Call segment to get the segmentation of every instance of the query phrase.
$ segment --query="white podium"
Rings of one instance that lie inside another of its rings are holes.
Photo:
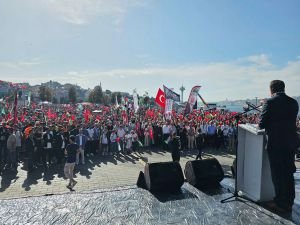
[[[264,130],[259,130],[255,128],[255,125],[247,124],[241,124],[238,128],[237,171],[237,191],[241,191],[244,196],[256,202],[261,202],[273,200],[275,194],[273,184],[271,179],[271,175],[269,161],[267,152],[265,149],[265,139]]]

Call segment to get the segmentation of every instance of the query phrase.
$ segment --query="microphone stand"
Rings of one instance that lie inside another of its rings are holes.
[[[251,109],[247,111],[240,113],[237,114],[225,120],[225,121],[235,119],[236,122],[237,140],[235,144],[236,154],[235,172],[235,189],[231,196],[222,200],[221,199],[221,203],[231,202],[229,200],[233,199],[233,201],[235,200],[237,201],[241,199],[241,198],[252,201],[244,196],[240,196],[238,193],[237,183],[238,175],[238,167],[237,169],[238,161],[238,126],[241,116],[253,110],[258,110],[259,107],[261,107],[261,105],[254,107]]]
[[[259,112],[261,112],[261,110],[259,108],[263,105],[259,105],[259,106],[253,104],[249,102],[246,102],[246,104],[249,105],[247,106],[251,108],[248,110],[255,110]]]

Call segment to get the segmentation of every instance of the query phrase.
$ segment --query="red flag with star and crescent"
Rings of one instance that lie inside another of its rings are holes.
[[[165,108],[165,94],[159,87],[156,98],[156,103],[163,108]]]

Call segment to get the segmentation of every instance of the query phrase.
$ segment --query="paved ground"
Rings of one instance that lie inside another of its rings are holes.
[[[171,156],[170,152],[154,150],[152,151],[144,151],[139,154],[111,156],[101,156],[99,155],[88,158],[86,165],[82,165],[76,168],[76,179],[78,182],[74,189],[78,192],[95,190],[112,188],[113,187],[128,186],[136,184],[139,171],[143,170],[145,162],[162,162],[171,160]],[[0,199],[7,199],[34,196],[58,194],[70,192],[66,187],[67,182],[64,178],[63,171],[63,165],[52,165],[49,169],[38,168],[33,172],[29,174],[20,166],[16,172],[7,170],[1,173]],[[217,158],[225,171],[225,175],[231,175],[230,168],[234,159],[234,155],[228,153],[223,151],[218,151],[218,152],[207,149],[205,151],[204,157],[209,157],[213,156]],[[180,163],[183,169],[186,162],[195,158],[197,151],[187,151],[182,154]],[[297,162],[297,167],[300,168],[300,162]]]

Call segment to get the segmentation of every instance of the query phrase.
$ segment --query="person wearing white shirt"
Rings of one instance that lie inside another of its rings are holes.
[[[234,129],[233,125],[230,125],[228,129],[228,135],[227,133],[228,139],[228,150],[230,151],[234,151],[235,147],[234,131]]]
[[[204,122],[202,122],[200,126],[201,130],[201,131],[204,136],[207,135],[207,124]]]
[[[107,132],[108,132],[106,128],[105,128],[101,136],[101,142],[102,154],[104,155],[108,154],[108,141]]]
[[[145,128],[144,133],[144,147],[149,147],[150,145],[150,133],[148,128],[149,127]]]
[[[110,141],[111,141],[110,145],[111,143],[111,149],[110,147],[111,151],[111,154],[115,154],[116,153],[118,149],[117,148],[117,139],[116,141],[117,137],[116,130],[113,130],[110,136]]]
[[[131,152],[132,146],[132,138],[131,134],[127,131],[126,135],[125,136],[125,140],[126,144],[125,146],[126,152],[127,154]]]
[[[95,124],[93,128],[92,127],[91,136],[91,154],[92,156],[96,154],[98,150],[99,146],[99,133],[100,133],[98,128]]]
[[[169,139],[170,135],[170,127],[169,122],[168,122],[164,124],[162,128],[163,136],[163,149],[166,150],[168,149],[168,145],[167,143]]]
[[[194,149],[195,143],[195,133],[196,135],[195,128],[192,126],[191,125],[187,131],[188,131],[188,149]]]
[[[163,135],[169,135],[170,133],[170,126],[168,124],[164,124],[162,129],[163,131]]]
[[[122,153],[124,150],[124,143],[125,135],[126,133],[123,125],[120,125],[120,126],[117,131],[117,135],[120,141],[119,142],[121,149]]]
[[[228,148],[228,138],[229,128],[227,124],[226,123],[223,127],[223,131],[224,143],[224,147],[227,148]]]
[[[93,133],[93,128],[91,124],[90,127],[86,129],[87,131],[87,141],[85,149],[85,153],[87,157],[89,156],[92,151]]]
[[[139,146],[138,140],[139,142],[138,137],[138,136],[135,130],[133,130],[131,131],[132,143],[132,149],[135,153],[138,149],[138,144]]]
[[[86,130],[88,131],[88,136],[89,134],[88,139],[91,140],[93,136],[93,129],[94,128],[90,127]]]
[[[176,134],[175,137],[177,134],[177,130],[175,125],[173,124],[175,123],[171,123],[169,126],[169,132],[170,136],[172,134]]]

